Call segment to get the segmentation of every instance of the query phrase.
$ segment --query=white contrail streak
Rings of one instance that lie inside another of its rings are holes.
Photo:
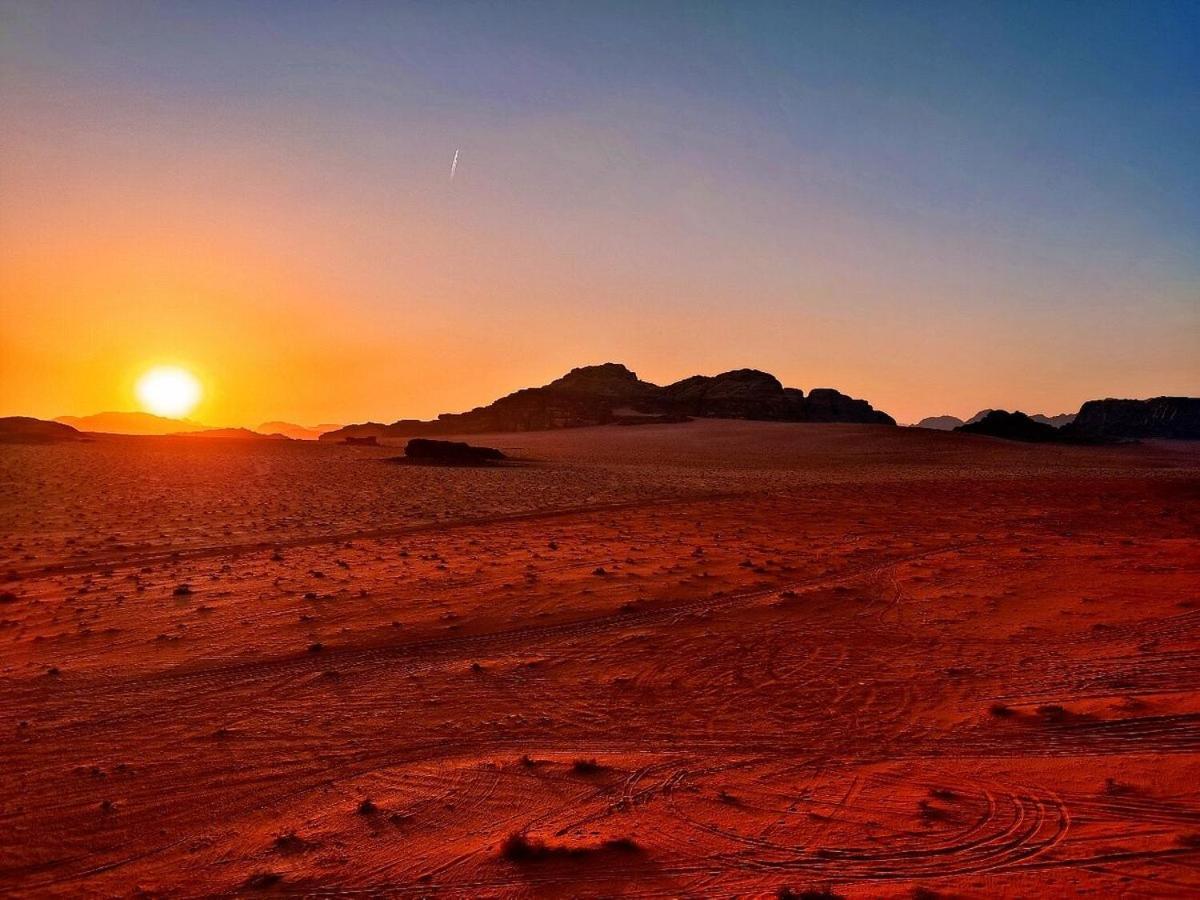
[[[450,178],[452,181],[455,175],[459,157],[459,148],[456,148],[453,159],[450,171]]]

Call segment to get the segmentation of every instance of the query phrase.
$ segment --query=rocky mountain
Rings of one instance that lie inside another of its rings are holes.
[[[78,430],[66,424],[54,421],[47,421],[25,416],[14,416],[10,417],[0,417],[0,443],[38,444],[85,440],[85,436]]]
[[[773,375],[748,368],[712,376],[693,376],[663,387],[641,380],[623,364],[610,363],[574,369],[544,387],[523,389],[485,406],[460,414],[443,414],[433,421],[401,420],[389,425],[370,423],[349,426],[320,436],[324,441],[342,441],[349,437],[394,438],[438,434],[543,430],[618,423],[631,424],[657,416],[660,421],[680,421],[687,417],[731,418],[799,422],[848,422],[895,425],[893,418],[872,408],[869,403],[827,388],[813,389],[807,396],[799,389],[784,387]]]
[[[1069,427],[1064,430],[1075,436],[1094,439],[1114,440],[1150,438],[1183,439],[1194,440],[1200,439],[1200,398],[1176,397],[1163,396],[1145,400],[1109,399],[1088,401],[1082,407]]]
[[[914,427],[947,431],[953,431],[965,424],[963,420],[955,416],[949,415],[936,416],[928,417],[918,422]]]
[[[1009,440],[1036,443],[1061,443],[1070,441],[1070,437],[1065,435],[1061,431],[1046,423],[1037,421],[1020,411],[1010,412],[999,410],[991,410],[979,420],[966,423],[956,428],[954,431],[1000,438]]]

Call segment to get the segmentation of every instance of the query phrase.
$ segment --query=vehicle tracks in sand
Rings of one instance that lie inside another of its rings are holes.
[[[10,567],[0,574],[0,578],[21,579],[64,574],[77,574],[224,557],[235,557],[277,550],[310,547],[354,541],[385,539],[494,525],[559,519],[578,516],[739,499],[755,495],[751,491],[738,491],[669,496],[472,517],[428,521],[370,529],[362,529],[306,535],[288,539],[263,540],[176,548],[151,547],[139,548],[132,551],[22,567]]]
[[[532,625],[474,635],[453,635],[392,644],[327,650],[318,657],[306,652],[259,661],[183,667],[130,679],[119,676],[90,676],[76,680],[66,676],[50,681],[43,679],[0,682],[12,706],[33,704],[50,709],[73,706],[82,699],[107,711],[102,719],[81,717],[72,727],[85,729],[145,716],[148,712],[136,703],[138,695],[153,696],[165,689],[178,693],[178,704],[170,712],[177,717],[186,706],[206,703],[206,695],[227,692],[229,684],[245,685],[255,680],[309,677],[334,667],[348,676],[352,671],[386,662],[394,673],[413,674],[456,660],[547,645],[565,640],[584,639],[616,630],[648,628],[672,621],[683,613],[711,613],[741,605],[747,605],[789,590],[797,593],[852,582],[884,572],[898,564],[961,551],[982,541],[938,546],[829,574],[764,588],[659,605],[643,610],[611,610],[597,615],[546,625]]]

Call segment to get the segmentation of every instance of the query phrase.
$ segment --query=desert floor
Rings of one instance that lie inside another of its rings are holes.
[[[1200,893],[1200,447],[1162,442],[1100,449],[1030,446],[912,429],[710,422],[471,438],[529,460],[509,468],[408,468],[383,461],[397,450],[291,443],[105,437],[83,445],[0,447],[0,893],[59,897],[235,894],[760,896],[827,886],[843,896],[1162,896]]]

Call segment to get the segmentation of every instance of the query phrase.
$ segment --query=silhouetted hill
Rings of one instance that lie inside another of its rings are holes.
[[[54,421],[46,421],[31,417],[14,416],[12,417],[0,417],[0,443],[24,443],[35,444],[85,440],[84,435],[72,426]]]
[[[1064,430],[1072,435],[1085,438],[1111,440],[1151,438],[1184,439],[1193,440],[1200,439],[1200,398],[1176,397],[1163,396],[1145,400],[1109,399],[1088,401],[1082,407],[1072,423]]]
[[[1031,414],[1030,417],[1033,421],[1047,424],[1060,429],[1074,421],[1077,413],[1065,413],[1049,416],[1042,414]]]
[[[952,431],[965,424],[974,424],[979,422],[996,410],[986,409],[978,412],[965,422],[957,417],[950,415],[935,416],[926,418],[917,423],[915,427]],[[1027,417],[1033,421],[1059,428],[1069,423],[1074,419],[1075,413],[1066,413],[1053,416],[1047,416],[1043,414],[1032,414]]]
[[[163,435],[204,430],[206,426],[190,420],[167,418],[141,412],[103,412],[97,414],[79,417],[67,416],[57,417],[55,421],[69,425],[81,431],[98,433],[136,435]]]
[[[774,376],[753,369],[741,369],[714,376],[694,376],[664,387],[643,381],[622,364],[608,363],[574,369],[544,387],[523,389],[463,414],[443,414],[435,421],[401,420],[389,425],[370,423],[348,426],[321,436],[321,440],[340,441],[348,437],[401,437],[440,434],[543,430],[618,423],[631,424],[643,417],[665,416],[677,421],[687,417],[732,418],[800,422],[849,422],[895,425],[893,418],[872,408],[869,403],[827,388],[815,389],[806,397],[801,389],[785,388]]]
[[[1060,443],[1067,442],[1071,439],[1051,425],[1034,420],[1023,412],[1009,412],[1001,410],[991,410],[978,421],[969,422],[955,429],[958,432],[982,435],[1016,441],[1040,443]]]
[[[270,421],[262,424],[253,430],[261,434],[279,434],[295,440],[317,440],[323,433],[336,430],[342,426],[335,424],[327,424],[312,426],[304,426],[282,421]]]
[[[965,424],[963,420],[957,417],[950,415],[928,417],[918,422],[914,427],[924,428],[936,430],[951,431],[956,429]]]

